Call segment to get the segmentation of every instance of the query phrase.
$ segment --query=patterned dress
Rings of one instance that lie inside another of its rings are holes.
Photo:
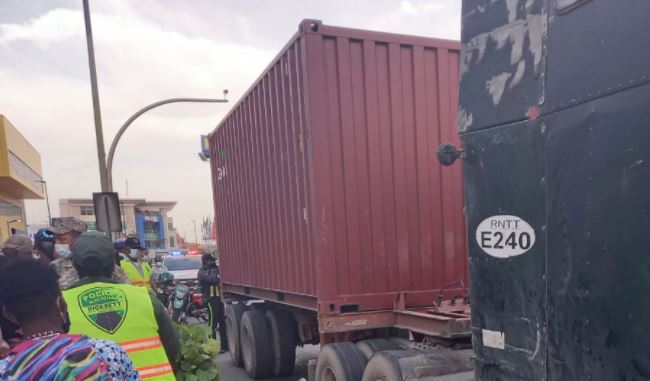
[[[25,341],[13,348],[8,357],[0,360],[0,381],[56,381],[60,380],[81,381],[104,381],[119,380],[132,381],[141,380],[127,353],[118,345],[108,341],[91,339],[82,335],[67,335],[62,334],[48,339],[34,339]]]

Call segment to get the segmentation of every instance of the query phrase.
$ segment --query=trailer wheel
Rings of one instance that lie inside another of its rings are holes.
[[[244,366],[249,376],[254,379],[262,378],[270,376],[272,372],[273,359],[273,355],[270,350],[271,342],[271,338],[267,321],[265,317],[264,312],[256,310],[245,311],[242,318],[240,335],[241,343],[241,348]]]
[[[356,343],[357,348],[363,353],[365,357],[368,361],[372,358],[375,353],[388,350],[396,350],[400,348],[397,345],[389,340],[384,338],[375,338],[373,339],[364,340]]]
[[[400,365],[396,358],[385,353],[379,353],[371,358],[364,371],[362,381],[403,381]]]
[[[367,361],[365,357],[353,343],[349,342],[336,343],[330,344],[323,347],[318,357],[316,372],[316,381],[361,381]]]
[[[233,364],[239,367],[243,366],[243,362],[241,346],[240,330],[243,313],[248,309],[245,305],[239,303],[226,305],[226,330],[229,347],[229,351]]]
[[[278,376],[287,376],[293,374],[295,366],[296,356],[296,326],[293,316],[289,311],[280,309],[266,311],[266,316],[270,329],[271,343],[273,351],[273,375]]]
[[[414,350],[395,350],[379,352],[372,357],[365,369],[362,381],[397,381],[417,379],[429,379],[441,376],[454,375],[453,380],[466,380],[468,373],[471,374],[472,367],[471,356],[471,350],[454,350],[443,348],[437,348],[426,352]]]

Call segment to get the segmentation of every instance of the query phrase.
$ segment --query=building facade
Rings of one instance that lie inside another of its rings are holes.
[[[176,231],[173,224],[173,218],[167,214],[176,206],[176,202],[164,202],[148,201],[144,199],[120,199],[123,229],[119,236],[135,235],[139,238],[143,245],[149,249],[163,249],[176,247]],[[93,203],[93,199],[59,199],[61,217],[74,217],[85,221],[88,225],[90,230],[96,230],[96,222]]]
[[[24,199],[44,199],[44,187],[42,175],[41,155],[27,140],[8,120],[5,116],[0,114],[0,240],[3,241],[14,232],[25,232],[26,221],[24,203]]]

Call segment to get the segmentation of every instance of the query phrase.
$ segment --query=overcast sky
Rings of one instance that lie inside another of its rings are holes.
[[[325,24],[452,39],[460,37],[460,0],[228,0],[91,0],[91,8],[106,151],[118,128],[133,112],[150,103],[169,97],[219,97],[223,88],[229,89],[230,104],[199,104],[169,105],[148,113],[136,122],[124,136],[116,153],[114,165],[114,184],[121,197],[126,198],[126,180],[129,185],[129,197],[179,202],[172,213],[180,233],[193,240],[193,220],[213,215],[209,165],[198,160],[199,136],[211,131],[294,33],[303,18],[321,19]],[[0,110],[41,153],[54,216],[59,216],[58,199],[88,197],[100,188],[81,0],[0,0]],[[27,217],[30,224],[47,222],[47,213],[44,201],[28,201]]]

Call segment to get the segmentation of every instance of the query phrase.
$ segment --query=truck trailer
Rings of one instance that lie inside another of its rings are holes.
[[[219,255],[230,353],[234,364],[243,365],[252,379],[293,373],[297,345],[321,344],[321,352],[310,377],[315,380],[361,381],[366,365],[372,356],[375,372],[390,369],[423,377],[470,370],[471,325],[462,172],[460,165],[444,167],[436,160],[437,148],[442,142],[461,144],[456,131],[460,59],[459,42],[328,26],[317,20],[303,20],[298,31],[209,136],[216,225],[219,233]]]

